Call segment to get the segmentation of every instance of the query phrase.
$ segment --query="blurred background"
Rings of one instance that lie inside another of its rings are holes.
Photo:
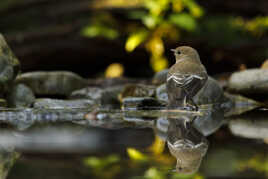
[[[202,61],[211,75],[254,67],[259,67],[268,55],[267,45],[268,41],[267,31],[268,27],[268,2],[264,0],[208,0],[204,1],[198,0],[78,0],[25,0],[21,1],[15,0],[0,0],[0,31],[5,37],[10,46],[21,62],[23,72],[41,70],[69,70],[88,78],[123,75],[128,77],[141,78],[151,77],[156,72],[166,68],[173,64],[175,60],[169,49],[181,45],[190,45],[198,50]]]

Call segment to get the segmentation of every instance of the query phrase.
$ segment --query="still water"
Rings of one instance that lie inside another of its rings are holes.
[[[0,116],[1,123],[0,140],[1,151],[0,158],[0,170],[1,178],[68,178],[156,178],[162,179],[169,178],[192,178],[196,179],[205,178],[268,178],[268,158],[267,154],[268,148],[268,113],[266,108],[251,109],[255,108],[249,105],[232,106],[231,110],[226,111],[226,105],[218,104],[201,106],[198,112],[192,112],[181,110],[167,110],[162,107],[127,108],[122,110],[109,110],[100,108],[90,109],[2,109]]]

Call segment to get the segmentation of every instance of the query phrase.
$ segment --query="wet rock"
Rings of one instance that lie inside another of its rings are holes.
[[[13,53],[7,44],[3,36],[0,33],[0,92],[6,91],[11,83],[16,77],[19,72],[20,66],[20,64],[18,60]]]
[[[156,88],[156,98],[159,100],[166,101],[164,102],[168,103],[168,97],[166,89],[166,84],[163,84],[159,86]]]
[[[34,108],[44,108],[55,109],[59,109],[82,108],[86,108],[90,109],[95,106],[94,105],[95,103],[91,100],[82,99],[76,100],[64,100],[52,99],[45,98],[41,99],[37,99],[34,104]]]
[[[17,77],[16,82],[17,83],[21,83],[25,84],[30,87],[33,91],[35,95],[61,95],[65,96],[69,95],[75,90],[83,88],[87,86],[87,81],[78,75],[74,73],[66,71],[62,71],[46,72],[40,71],[38,72],[31,72],[22,74]]]
[[[7,95],[8,106],[11,107],[29,107],[34,103],[35,99],[35,97],[31,89],[25,85],[23,84],[16,84],[16,85],[12,87],[10,91]]]
[[[223,90],[222,89],[217,81],[211,77],[209,77],[206,83],[202,89],[196,94],[193,99],[195,103],[199,105],[204,104],[208,104],[221,103],[226,101],[227,100],[224,96]]]
[[[120,95],[120,98],[121,100],[126,97],[151,97],[155,96],[155,87],[150,85],[136,84],[128,84],[130,85],[126,85],[123,91]]]
[[[154,76],[152,80],[152,83],[156,85],[160,85],[166,83],[166,80],[167,74],[169,70],[170,69],[167,69],[163,70],[159,72],[157,72]]]
[[[86,88],[82,88],[84,89],[77,90],[71,93],[72,94],[68,97],[71,99],[87,99],[94,100],[95,102],[100,104],[101,99],[103,91],[104,91],[103,89],[95,87],[88,87]]]
[[[247,94],[260,94],[267,95],[268,93],[268,70],[264,69],[248,69],[250,70],[245,70],[240,72],[236,72],[231,75],[228,85],[228,90],[232,92],[249,95]]]
[[[230,109],[223,115],[226,117],[237,115],[239,115],[243,113],[247,112],[260,107],[264,106],[265,105],[261,103],[243,96],[239,95],[232,94],[226,93],[225,94],[225,95],[231,102],[228,108]]]
[[[166,104],[161,101],[154,99],[156,98],[146,97],[126,97],[128,98],[124,98],[122,104],[124,110],[143,110],[148,109],[155,110],[163,108],[165,105]]]
[[[75,91],[68,97],[71,99],[88,99],[92,100],[103,108],[116,109],[120,109],[120,105],[119,96],[123,90],[124,88],[124,86],[113,86],[115,87],[104,88],[104,89],[92,87],[88,87],[80,90]]]

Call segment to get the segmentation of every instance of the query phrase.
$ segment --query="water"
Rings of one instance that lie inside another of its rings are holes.
[[[0,169],[1,178],[17,178],[130,178],[196,178],[266,178],[268,174],[267,142],[268,132],[268,117],[266,109],[258,109],[239,115],[225,116],[226,112],[221,105],[214,104],[201,106],[199,112],[192,112],[181,110],[167,110],[163,108],[143,108],[143,110],[130,109],[120,110],[111,110],[98,108],[90,109],[3,109],[0,113],[1,126],[0,137]]]

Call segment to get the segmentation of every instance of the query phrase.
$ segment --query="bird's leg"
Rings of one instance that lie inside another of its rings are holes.
[[[188,98],[188,99],[191,104],[190,104],[192,108],[196,111],[198,111],[198,105],[194,102],[192,98]],[[189,104],[189,103],[188,102],[188,104]]]

